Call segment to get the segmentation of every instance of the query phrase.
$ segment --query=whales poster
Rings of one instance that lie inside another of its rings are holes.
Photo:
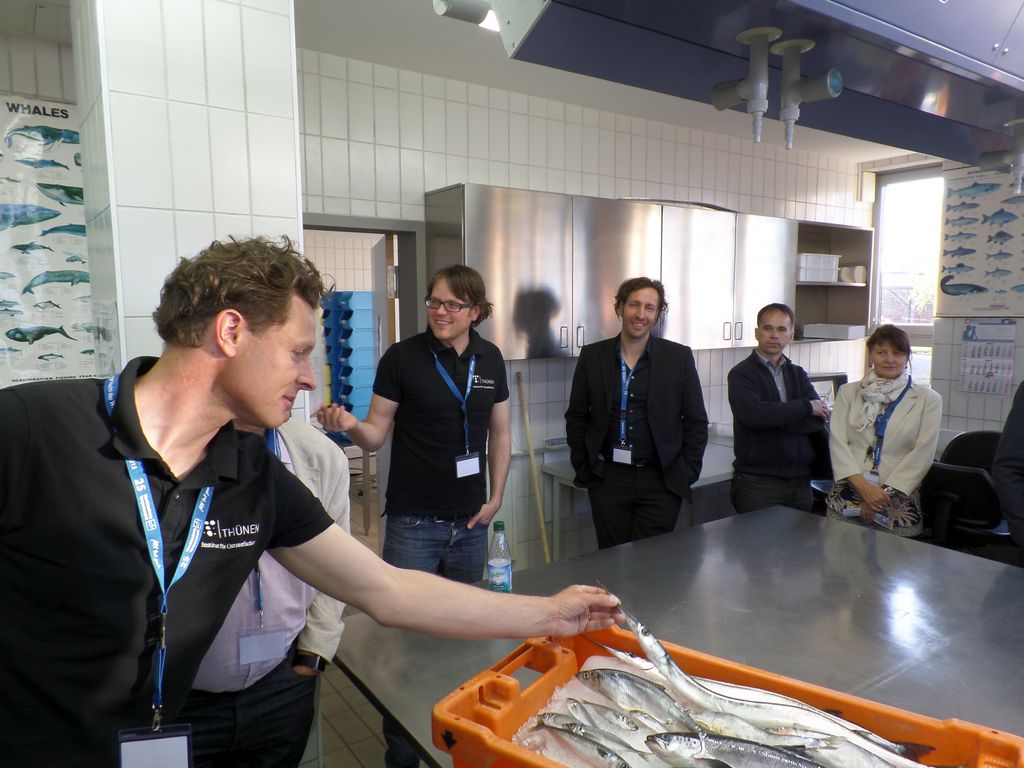
[[[74,106],[0,94],[0,319],[0,386],[42,379],[89,377],[95,375],[95,346],[85,221],[81,147],[77,114]]]
[[[936,316],[957,317],[996,316],[1024,316],[1024,194],[1017,193],[1013,175],[967,167],[944,172],[945,189],[943,205],[943,236],[936,309]]]

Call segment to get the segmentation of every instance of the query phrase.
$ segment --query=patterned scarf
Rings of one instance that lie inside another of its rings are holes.
[[[861,424],[856,428],[858,432],[871,428],[882,410],[898,398],[908,383],[909,377],[905,369],[897,379],[887,379],[878,376],[874,370],[870,370],[860,382],[860,392],[863,402],[861,413]]]

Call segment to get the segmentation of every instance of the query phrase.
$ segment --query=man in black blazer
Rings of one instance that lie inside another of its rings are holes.
[[[682,508],[686,525],[693,525],[690,487],[700,474],[708,433],[708,422],[692,351],[686,346],[652,336],[651,332],[667,307],[663,284],[643,276],[624,281],[615,296],[615,311],[623,326],[620,335],[583,347],[574,374],[566,420],[566,433],[577,487],[588,488],[599,549],[674,530]]]

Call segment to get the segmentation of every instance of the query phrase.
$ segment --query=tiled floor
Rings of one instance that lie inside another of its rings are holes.
[[[320,710],[324,768],[381,768],[384,764],[384,742],[381,733],[381,716],[341,670],[332,664],[325,673],[321,681]],[[376,527],[372,524],[369,536],[364,536],[362,527],[364,498],[360,494],[363,485],[358,474],[352,474],[351,508],[352,533],[373,550],[379,552]],[[377,505],[371,489],[370,498],[364,501],[371,506],[371,521],[376,519]],[[351,461],[353,469],[358,469],[360,461],[355,459]],[[345,642],[344,633],[341,642]]]

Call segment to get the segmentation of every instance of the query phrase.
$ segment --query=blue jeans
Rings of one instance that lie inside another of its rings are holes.
[[[468,517],[453,521],[441,520],[432,517],[387,514],[383,556],[386,562],[399,567],[431,572],[456,581],[474,583],[483,579],[488,539],[488,525],[477,524],[473,529],[467,529]],[[393,718],[384,716],[382,732],[387,744],[385,768],[416,768],[419,764],[419,756]]]
[[[197,768],[213,768],[217,766],[282,768],[299,764],[305,749],[313,719],[316,677],[297,674],[292,668],[292,654],[289,658],[250,687],[237,692],[214,693],[192,690],[176,722],[191,722],[193,743],[193,765]]]
[[[472,530],[466,527],[469,518],[451,521],[424,516],[392,515],[388,513],[382,558],[387,562],[399,567],[435,573],[455,581],[474,583],[483,579],[486,560],[488,525],[476,525]]]

